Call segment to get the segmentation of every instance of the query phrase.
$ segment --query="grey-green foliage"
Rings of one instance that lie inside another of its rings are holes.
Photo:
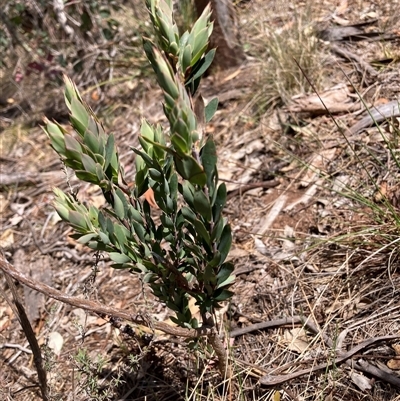
[[[192,316],[188,304],[189,296],[195,297],[204,318],[233,294],[229,289],[234,280],[232,263],[225,262],[232,242],[230,227],[222,215],[226,200],[226,186],[218,183],[216,146],[212,138],[202,138],[202,125],[211,119],[217,107],[216,98],[207,105],[198,107],[195,114],[193,97],[199,85],[201,77],[210,65],[215,51],[206,52],[212,28],[210,8],[206,8],[191,30],[180,35],[173,18],[171,0],[147,0],[146,4],[155,29],[157,44],[144,37],[143,41],[144,49],[164,94],[164,111],[170,124],[168,132],[143,120],[139,139],[142,149],[133,149],[136,154],[136,186],[132,192],[127,185],[112,134],[107,135],[93,112],[83,101],[75,85],[66,77],[65,101],[70,111],[70,120],[75,134],[70,134],[59,124],[48,121],[45,128],[53,147],[66,165],[74,170],[79,179],[98,185],[102,190],[108,206],[100,210],[93,206],[88,208],[72,196],[55,189],[55,207],[60,216],[75,229],[74,238],[93,249],[106,252],[114,263],[113,268],[130,270],[142,274],[156,296],[176,313],[175,322],[184,327],[198,327],[198,322]],[[160,224],[153,219],[149,204],[140,198],[149,187],[153,189],[156,202],[161,211]]]

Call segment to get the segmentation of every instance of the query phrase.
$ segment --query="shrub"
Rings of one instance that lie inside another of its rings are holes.
[[[55,207],[58,213],[74,230],[73,238],[95,250],[107,253],[117,269],[128,269],[132,272],[141,274],[159,300],[165,303],[176,315],[171,319],[180,327],[199,328],[199,322],[193,317],[189,308],[189,297],[197,301],[202,319],[202,328],[215,328],[215,310],[233,294],[229,289],[234,280],[232,263],[226,261],[232,240],[230,227],[222,213],[226,200],[226,186],[218,183],[217,157],[214,139],[203,135],[203,127],[212,117],[217,107],[217,98],[204,105],[202,96],[195,96],[202,76],[212,62],[215,50],[206,52],[212,28],[210,7],[206,8],[190,30],[180,35],[173,17],[171,0],[145,0],[156,35],[157,43],[143,37],[143,46],[164,95],[164,111],[170,126],[168,132],[159,125],[154,126],[146,120],[142,121],[139,139],[142,149],[132,148],[136,155],[136,186],[130,191],[118,154],[113,134],[107,134],[91,109],[83,100],[73,82],[65,76],[65,101],[69,109],[73,135],[56,122],[46,121],[45,129],[52,146],[66,166],[72,169],[80,180],[91,183],[101,188],[107,204],[101,211],[92,205],[88,207],[72,195],[55,188]],[[153,199],[161,212],[160,221],[153,218],[150,205]],[[219,347],[221,361],[221,344],[214,330],[212,335],[208,336],[215,349]]]

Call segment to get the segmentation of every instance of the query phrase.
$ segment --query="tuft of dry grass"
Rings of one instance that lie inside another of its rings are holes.
[[[310,92],[309,79],[319,90],[323,77],[323,69],[326,68],[324,51],[321,44],[316,36],[315,28],[316,18],[321,6],[314,2],[308,1],[298,7],[292,4],[283,5],[279,2],[269,2],[255,1],[247,10],[247,14],[242,16],[242,24],[246,24],[248,28],[243,39],[248,56],[254,60],[259,70],[259,82],[256,97],[256,108],[261,113],[274,106],[286,105],[294,95]]]

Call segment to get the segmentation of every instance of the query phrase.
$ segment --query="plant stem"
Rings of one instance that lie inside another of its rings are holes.
[[[222,377],[228,379],[232,379],[232,373],[231,368],[227,354],[227,351],[224,346],[219,336],[214,328],[211,333],[207,335],[207,338],[218,358],[218,367]]]

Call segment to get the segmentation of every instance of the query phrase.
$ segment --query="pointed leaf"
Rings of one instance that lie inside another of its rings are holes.
[[[183,158],[175,157],[174,159],[176,168],[179,174],[185,179],[189,180],[191,184],[196,184],[202,186],[206,184],[207,177],[202,168],[192,156],[186,156]]]
[[[122,220],[123,219],[125,218],[125,214],[124,203],[116,193],[117,192],[113,191],[113,208],[118,218]]]
[[[215,55],[216,49],[211,49],[205,56],[205,57],[200,60],[199,59],[198,65],[194,66],[193,71],[193,73],[190,78],[185,84],[187,85],[191,83],[199,78],[201,78],[205,72],[210,66],[213,60]]]
[[[114,262],[119,263],[117,264],[122,264],[126,263],[131,262],[131,260],[127,255],[115,252],[110,252],[109,255],[110,259]]]
[[[194,194],[194,208],[203,218],[209,222],[210,221],[212,216],[211,207],[209,200],[202,190],[196,190]]]
[[[71,101],[71,112],[73,117],[80,122],[85,129],[85,130],[81,133],[82,137],[87,128],[89,124],[89,116],[88,112],[81,102],[78,99],[74,98]]]
[[[218,246],[218,250],[221,254],[221,262],[223,262],[226,258],[230,250],[232,242],[232,238],[231,229],[228,223],[224,228],[221,236],[221,240]]]
[[[81,156],[81,160],[84,167],[86,171],[94,175],[96,175],[96,164],[91,157],[90,157],[86,154],[82,154]]]
[[[212,118],[217,110],[218,106],[218,98],[216,97],[209,102],[205,108],[205,115],[206,123],[210,122]]]
[[[107,142],[105,146],[105,158],[104,167],[107,168],[111,162],[112,159],[114,154],[116,153],[115,143],[115,139],[113,134],[110,134],[107,139]]]
[[[83,143],[94,153],[98,153],[99,151],[99,142],[98,137],[89,130],[86,130],[85,135],[84,133]]]
[[[71,210],[69,213],[68,219],[71,225],[75,226],[75,227],[83,229],[87,229],[87,225],[84,216],[83,216],[79,213],[75,211]]]
[[[86,171],[82,170],[75,170],[75,173],[76,177],[83,181],[91,183],[98,184],[99,181],[97,175],[95,175]]]
[[[202,149],[201,154],[201,159],[207,178],[207,184],[210,189],[216,172],[217,157],[215,144],[213,140],[209,138],[206,143]]]
[[[233,296],[233,292],[230,291],[225,289],[218,289],[216,292],[216,297],[215,295],[214,299],[219,302],[224,301],[232,297]]]
[[[92,233],[81,236],[78,240],[78,242],[81,244],[85,244],[87,243],[94,238],[98,236],[97,235],[96,233]]]

